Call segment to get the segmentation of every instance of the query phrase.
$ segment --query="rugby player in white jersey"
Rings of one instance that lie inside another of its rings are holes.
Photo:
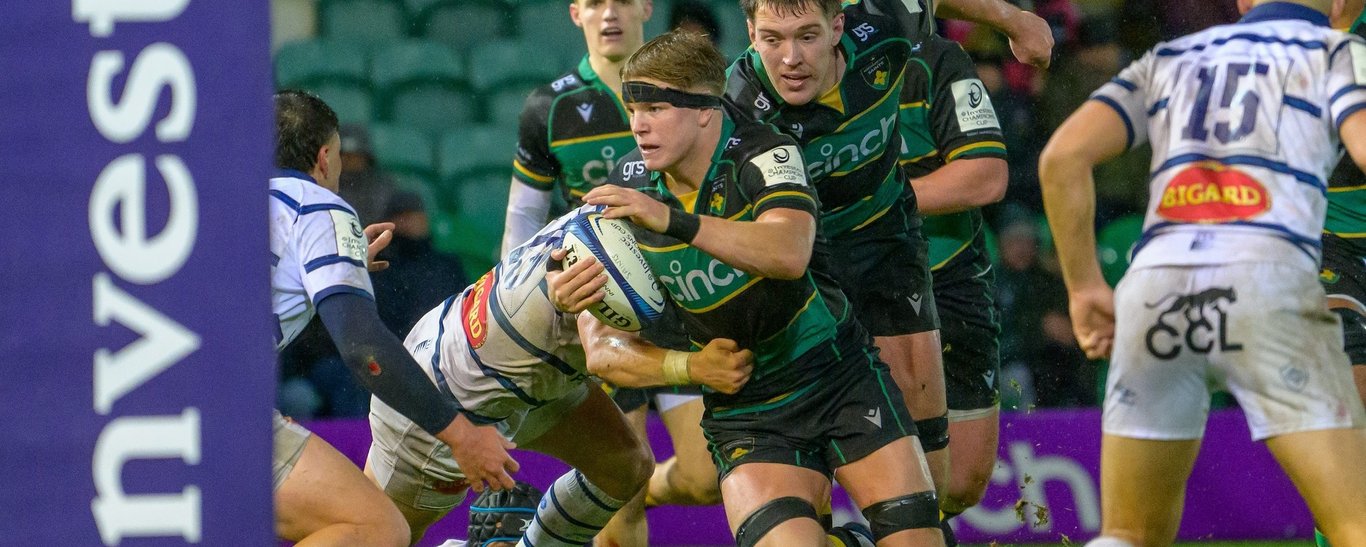
[[[291,342],[315,315],[320,316],[345,362],[368,389],[446,443],[458,441],[465,451],[478,450],[483,442],[470,421],[458,417],[455,406],[442,398],[393,334],[384,327],[376,311],[367,264],[390,237],[372,229],[362,230],[354,210],[337,195],[341,166],[337,116],[323,101],[305,92],[285,91],[275,96],[277,138],[275,164],[283,171],[270,181],[270,225],[272,305],[277,322],[276,351]],[[403,545],[409,541],[409,529],[392,503],[348,460],[327,443],[275,412],[273,469],[276,535],[303,545]],[[378,236],[373,244],[367,244],[367,236]],[[510,479],[499,487],[513,486]]]
[[[373,440],[365,468],[408,519],[415,542],[429,526],[461,502],[470,486],[478,490],[481,479],[510,486],[517,465],[505,449],[514,446],[550,455],[574,467],[550,485],[519,545],[545,547],[587,544],[620,508],[648,483],[654,462],[643,439],[633,433],[623,415],[607,394],[589,379],[575,315],[558,312],[546,295],[545,280],[552,251],[562,248],[566,223],[594,207],[587,206],[571,211],[548,225],[517,248],[474,284],[432,309],[414,327],[403,344],[425,369],[427,387],[434,385],[462,417],[502,436],[471,454],[458,444],[444,445],[385,401],[372,400],[370,420]],[[693,354],[693,378],[719,392],[733,393],[746,383],[752,355],[729,346],[713,343]]]
[[[1236,24],[1216,27],[1159,45],[1101,89],[1054,134],[1039,163],[1044,200],[1069,292],[1071,319],[1080,345],[1092,359],[1112,355],[1104,406],[1101,475],[1102,531],[1091,546],[1170,545],[1176,536],[1185,497],[1185,484],[1198,451],[1208,409],[1208,389],[1227,389],[1244,409],[1253,438],[1263,440],[1304,497],[1318,524],[1337,547],[1366,545],[1366,416],[1354,388],[1337,316],[1326,310],[1324,291],[1317,281],[1328,175],[1344,145],[1358,165],[1366,165],[1366,41],[1328,28],[1328,14],[1341,8],[1341,0],[1239,1],[1245,17]],[[1093,167],[1147,140],[1153,147],[1148,216],[1129,271],[1113,293],[1102,279],[1095,252]]]

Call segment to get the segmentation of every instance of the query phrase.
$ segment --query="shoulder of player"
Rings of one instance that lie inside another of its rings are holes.
[[[913,17],[923,16],[924,8],[920,0],[861,0],[854,2],[846,3],[843,9],[844,18],[844,35],[853,41],[858,51],[874,49],[883,45],[890,41],[903,40],[917,30],[904,28],[907,19],[893,15],[892,10],[901,10],[903,14]],[[915,11],[906,13],[909,3],[915,3]]]
[[[796,141],[770,124],[758,122],[739,121],[732,132],[723,154],[740,163],[745,163],[755,158],[781,147],[788,146],[797,147]]]

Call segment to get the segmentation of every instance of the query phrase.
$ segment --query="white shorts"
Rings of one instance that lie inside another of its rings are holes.
[[[1254,440],[1301,431],[1362,427],[1366,421],[1343,348],[1339,317],[1327,310],[1323,291],[1314,272],[1295,266],[1269,262],[1243,262],[1224,265],[1152,267],[1129,271],[1115,290],[1116,334],[1104,405],[1103,432],[1132,439],[1185,440],[1202,438],[1212,390],[1224,389],[1233,395],[1245,413]]]
[[[367,462],[381,488],[396,503],[420,510],[444,512],[460,504],[466,495],[467,485],[449,447],[377,398],[372,397],[369,419],[372,436]],[[505,437],[521,446],[533,441],[559,422],[562,417],[583,403],[588,394],[589,384],[580,381],[579,387],[568,394],[539,408],[522,410],[495,425]]]

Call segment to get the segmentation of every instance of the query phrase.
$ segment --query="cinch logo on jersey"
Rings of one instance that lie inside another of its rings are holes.
[[[886,147],[896,128],[898,111],[894,108],[888,116],[877,120],[876,126],[861,133],[854,131],[841,132],[814,140],[807,148],[807,171],[810,179],[815,180],[831,173],[837,173],[846,166],[850,172],[865,161],[878,156],[885,152]],[[809,153],[814,148],[816,153]],[[872,125],[866,123],[858,125]]]
[[[603,146],[600,151],[600,159],[591,160],[584,163],[581,174],[584,180],[588,181],[595,186],[601,185],[605,183],[611,170],[615,168],[616,164],[614,160],[617,154],[616,149],[611,146]]]
[[[684,268],[682,261],[676,259],[669,262],[668,268],[672,275],[659,275],[659,279],[674,298],[694,309],[709,307],[718,303],[724,298],[731,295],[730,287],[741,287],[749,282],[749,274],[724,264],[714,258],[703,255],[696,259],[711,259],[705,266],[693,268]]]
[[[1173,177],[1163,192],[1161,201],[1156,210],[1157,214],[1166,219],[1183,222],[1216,223],[1250,219],[1269,211],[1271,204],[1266,188],[1259,182],[1240,171],[1215,162],[1202,162],[1186,169]]]
[[[471,347],[475,349],[481,348],[487,338],[488,332],[488,302],[490,291],[494,285],[495,271],[490,271],[480,278],[473,286],[468,296],[462,303],[461,313],[464,320],[464,329]]]

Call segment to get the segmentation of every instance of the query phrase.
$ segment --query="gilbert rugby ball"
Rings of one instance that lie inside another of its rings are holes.
[[[605,267],[608,280],[602,289],[605,293],[604,299],[587,310],[608,325],[624,331],[638,331],[661,316],[665,307],[665,299],[656,279],[640,251],[626,220],[603,218],[599,213],[588,213],[576,217],[567,224],[562,245],[566,252],[563,265],[568,268],[584,257],[592,256]]]

